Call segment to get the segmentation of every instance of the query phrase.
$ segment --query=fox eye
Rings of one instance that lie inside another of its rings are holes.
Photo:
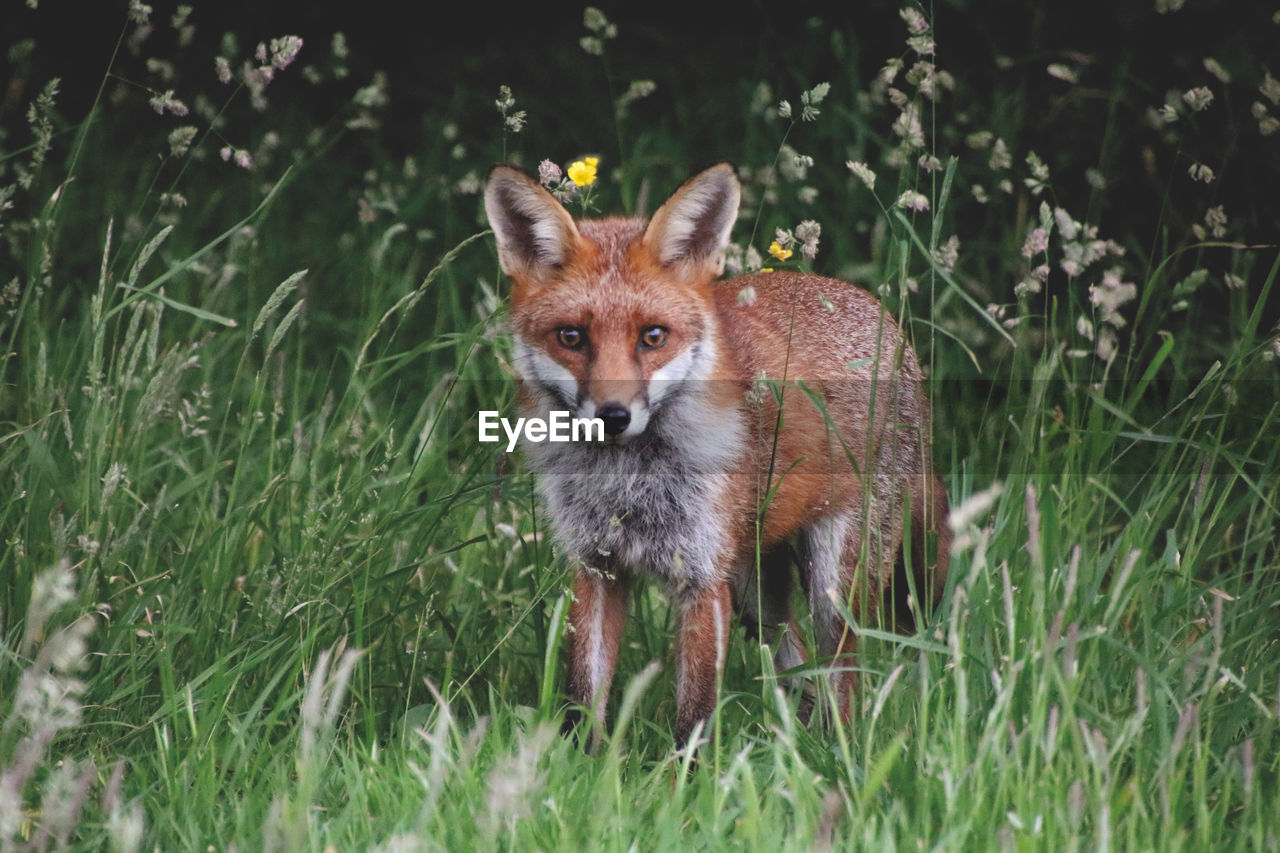
[[[557,339],[561,345],[568,349],[578,349],[585,343],[586,335],[582,329],[575,327],[563,327],[557,330]]]
[[[668,336],[668,328],[656,325],[644,327],[641,333],[640,340],[641,346],[646,349],[656,349],[662,347],[667,342]]]

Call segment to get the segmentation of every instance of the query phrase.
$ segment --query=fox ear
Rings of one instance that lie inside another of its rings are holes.
[[[501,268],[508,276],[525,275],[541,277],[569,262],[576,251],[581,238],[571,216],[558,201],[532,178],[513,166],[499,165],[492,170],[484,190],[484,204],[488,220],[495,234]]]
[[[699,173],[688,180],[658,209],[647,228],[644,240],[661,264],[670,267],[685,267],[689,273],[710,273],[713,277],[723,272],[724,260],[723,253],[728,243],[730,232],[737,217],[740,200],[740,184],[735,169],[729,163],[720,163]]]

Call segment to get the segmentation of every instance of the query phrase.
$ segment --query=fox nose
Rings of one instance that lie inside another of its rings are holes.
[[[605,433],[610,436],[616,436],[624,432],[631,420],[630,410],[618,402],[607,402],[596,411],[596,416],[603,421]]]

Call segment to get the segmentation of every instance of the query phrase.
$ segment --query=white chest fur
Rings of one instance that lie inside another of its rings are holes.
[[[571,560],[594,568],[653,574],[675,584],[703,585],[723,571],[728,527],[739,520],[727,517],[724,497],[732,467],[741,463],[745,431],[739,409],[715,407],[701,395],[704,383],[691,383],[672,393],[655,412],[645,433],[624,444],[524,443],[522,450],[538,476],[538,489],[550,514],[557,544]],[[536,394],[537,408],[554,403],[548,396]]]

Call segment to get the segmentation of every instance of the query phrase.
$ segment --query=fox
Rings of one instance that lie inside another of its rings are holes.
[[[553,410],[604,422],[603,442],[524,443],[521,448],[549,518],[553,544],[575,570],[567,629],[566,733],[576,733],[587,715],[586,750],[601,740],[631,588],[643,578],[661,582],[678,617],[675,644],[675,742],[682,749],[707,726],[717,708],[733,614],[772,649],[778,672],[805,665],[811,657],[791,607],[797,576],[807,599],[815,646],[841,722],[849,723],[855,682],[856,614],[881,606],[897,572],[909,564],[918,604],[934,606],[945,589],[951,540],[946,492],[932,465],[930,407],[917,357],[897,323],[871,293],[841,280],[783,269],[721,279],[741,199],[739,174],[730,163],[717,163],[687,179],[651,216],[576,219],[536,180],[509,163],[493,167],[482,195],[502,271],[511,283],[512,362],[519,381],[517,404],[523,416],[548,418]]]

